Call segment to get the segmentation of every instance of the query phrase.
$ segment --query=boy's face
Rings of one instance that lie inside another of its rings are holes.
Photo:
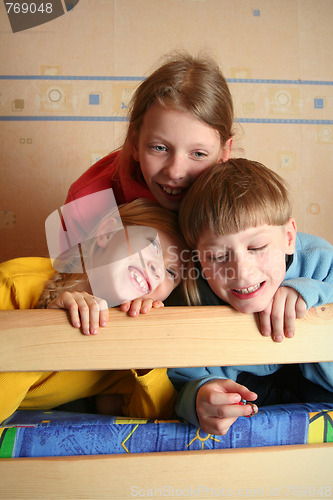
[[[199,239],[198,248],[201,266],[211,288],[216,295],[239,311],[245,313],[253,313],[262,311],[269,305],[274,295],[284,278],[286,270],[286,254],[290,255],[294,253],[296,236],[296,225],[294,219],[290,219],[286,225],[280,226],[263,225],[249,228],[234,234],[219,236],[215,236],[210,230],[206,230]]]

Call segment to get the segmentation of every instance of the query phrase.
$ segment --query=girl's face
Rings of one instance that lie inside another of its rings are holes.
[[[231,138],[223,148],[218,132],[196,118],[189,112],[165,107],[155,101],[145,114],[136,143],[133,148],[133,158],[140,163],[142,174],[149,188],[157,201],[164,207],[171,210],[178,211],[181,201],[187,190],[198,176],[207,168],[221,162],[229,160],[231,149]]]
[[[269,305],[274,295],[284,278],[286,270],[286,254],[294,254],[296,234],[296,226],[293,218],[284,226],[275,226],[267,225],[252,227],[234,234],[221,236],[215,236],[208,229],[203,233],[199,241],[198,246],[201,266],[210,286],[216,295],[239,311],[245,313],[253,313],[262,311]]]
[[[122,303],[139,297],[150,298],[154,300],[165,300],[181,280],[181,268],[180,253],[182,249],[176,239],[162,231],[157,232],[154,228],[143,226],[127,226],[122,230],[103,236],[105,242],[108,237],[107,244],[102,243],[95,254],[91,265],[91,269],[87,270],[90,286],[94,295],[107,300],[109,307],[116,306]]]

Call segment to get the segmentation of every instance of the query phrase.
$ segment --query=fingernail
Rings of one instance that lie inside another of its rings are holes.
[[[266,331],[262,332],[262,335],[268,337],[266,336],[270,336],[270,332],[269,331]]]
[[[282,342],[283,338],[282,336],[278,336],[273,339],[277,342]]]
[[[250,405],[251,407],[251,414],[245,416],[247,417],[251,417],[257,413],[258,409],[258,407],[254,404],[248,401],[247,400],[247,405]]]

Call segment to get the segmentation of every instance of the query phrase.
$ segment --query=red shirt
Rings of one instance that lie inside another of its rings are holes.
[[[108,154],[92,166],[77,180],[71,186],[67,196],[66,203],[68,203],[88,195],[106,190],[112,188],[117,205],[130,202],[139,198],[146,198],[156,202],[156,200],[147,186],[142,176],[140,165],[131,158],[127,159],[122,159],[121,150]],[[92,203],[87,198],[87,203],[80,203],[79,208],[75,210],[75,219],[70,230],[73,235],[73,239],[77,241],[82,240],[82,235],[90,233],[96,223],[108,210],[112,209],[109,195],[105,196],[101,193]],[[71,217],[74,212],[71,210]]]

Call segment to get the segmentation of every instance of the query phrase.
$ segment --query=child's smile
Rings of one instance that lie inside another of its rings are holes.
[[[257,295],[258,290],[262,288],[264,286],[265,282],[264,282],[245,288],[232,290],[232,291],[236,296],[242,300],[251,298]]]
[[[198,176],[207,168],[215,164],[228,159],[230,154],[231,142],[227,141],[226,148],[222,147],[220,136],[217,131],[198,119],[190,112],[163,106],[156,101],[146,112],[133,152],[134,159],[140,163],[142,174],[149,188],[156,199],[161,205],[170,210],[178,210],[181,201],[187,190]]]
[[[217,236],[206,230],[200,238],[198,245],[201,266],[210,286],[216,295],[239,311],[245,313],[260,312],[266,308],[284,279],[286,268],[285,256],[294,252],[294,233],[291,220],[284,226],[275,226],[265,225],[249,228],[234,234]]]
[[[137,290],[143,294],[146,294],[150,292],[152,288],[147,273],[140,269],[134,266],[129,266],[128,268],[128,272],[130,281]]]
[[[181,268],[179,243],[177,239],[162,231],[157,232],[153,227],[133,225],[112,233],[104,235],[99,240],[99,246],[94,255],[91,268],[87,270],[90,286],[93,294],[106,300],[110,307],[144,296],[153,300],[164,300],[181,281]]]

